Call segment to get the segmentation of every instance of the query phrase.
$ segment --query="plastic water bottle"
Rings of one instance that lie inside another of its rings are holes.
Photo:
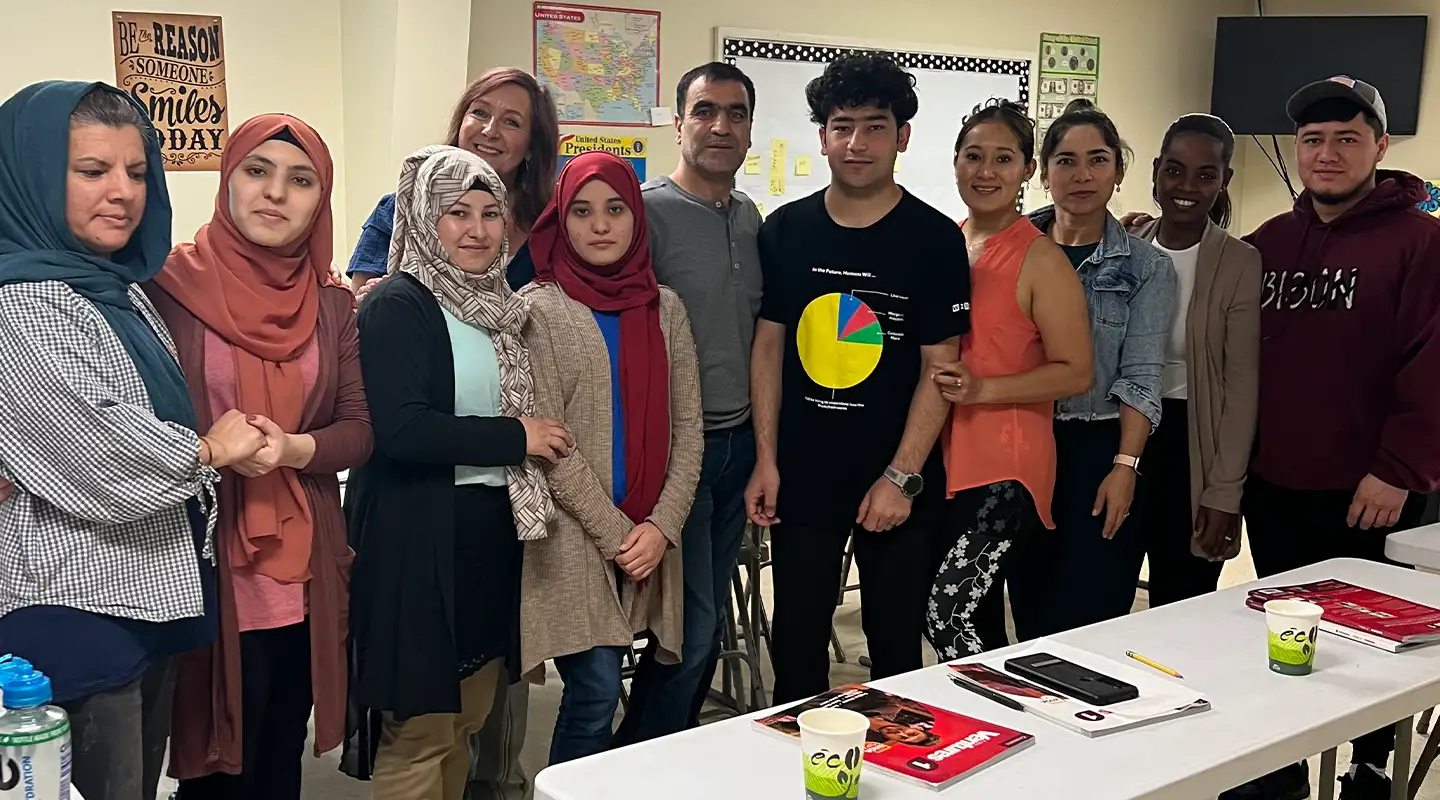
[[[9,668],[1,677],[5,714],[0,717],[0,800],[70,800],[71,756],[70,723],[63,709],[49,704],[53,694],[49,678],[27,665],[22,669]]]

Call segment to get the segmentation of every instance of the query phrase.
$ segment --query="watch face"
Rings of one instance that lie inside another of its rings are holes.
[[[917,495],[922,491],[924,484],[923,478],[920,475],[916,474],[905,477],[902,493],[911,497]]]

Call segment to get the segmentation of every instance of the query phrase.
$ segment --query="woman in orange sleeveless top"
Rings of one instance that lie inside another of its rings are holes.
[[[1034,125],[1020,105],[994,99],[965,119],[955,146],[955,183],[970,213],[963,226],[971,263],[971,330],[962,340],[960,361],[946,365],[932,377],[953,407],[943,438],[949,506],[947,523],[936,539],[939,567],[927,613],[927,637],[942,659],[950,659],[1007,645],[1001,591],[995,590],[1012,555],[1039,522],[1051,529],[1050,504],[1056,468],[1052,404],[1056,399],[1086,392],[1093,379],[1089,313],[1081,282],[1063,253],[1019,212],[1019,194],[1036,169]]]

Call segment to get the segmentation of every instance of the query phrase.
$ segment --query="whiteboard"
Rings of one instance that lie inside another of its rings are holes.
[[[820,153],[819,127],[810,121],[804,90],[807,83],[820,75],[829,63],[847,54],[870,51],[886,53],[915,76],[920,111],[913,120],[908,149],[898,157],[896,182],[957,221],[967,215],[953,181],[954,143],[962,122],[975,106],[993,97],[1010,98],[1029,108],[1032,61],[1029,55],[1015,53],[980,55],[925,49],[881,46],[875,43],[822,41],[799,35],[717,28],[718,57],[744,71],[756,85],[755,114],[752,131],[751,166],[737,173],[736,186],[759,204],[764,213],[830,185],[827,161]],[[772,145],[777,139],[785,142],[784,192],[773,194],[770,180]],[[810,175],[796,175],[796,157],[809,157]],[[759,156],[759,172],[752,175],[754,156]]]

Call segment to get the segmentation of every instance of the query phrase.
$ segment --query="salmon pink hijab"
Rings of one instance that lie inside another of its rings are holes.
[[[643,522],[652,512],[665,481],[669,452],[670,423],[668,354],[660,324],[658,283],[652,268],[645,214],[639,182],[628,163],[609,153],[589,152],[571,159],[560,174],[556,193],[531,230],[530,243],[537,283],[557,283],[567,296],[594,310],[619,313],[619,386],[625,441],[626,495],[618,507],[635,523]],[[564,223],[569,207],[583,187],[593,180],[602,180],[614,189],[633,214],[632,240],[624,257],[602,268],[589,264],[573,248]]]
[[[238,403],[241,412],[266,416],[288,433],[296,433],[302,422],[305,394],[299,358],[313,338],[318,323],[320,287],[331,281],[333,164],[325,143],[309,125],[289,115],[267,114],[248,120],[232,132],[221,162],[220,186],[212,220],[198,230],[194,242],[176,246],[155,282],[232,348]],[[276,135],[297,142],[313,163],[321,183],[321,198],[307,231],[288,246],[266,248],[247,240],[236,226],[230,212],[229,179],[244,158]],[[258,478],[239,478],[238,536],[231,538],[231,564],[251,566],[256,572],[283,583],[308,580],[313,530],[312,514],[294,469],[280,468]]]

